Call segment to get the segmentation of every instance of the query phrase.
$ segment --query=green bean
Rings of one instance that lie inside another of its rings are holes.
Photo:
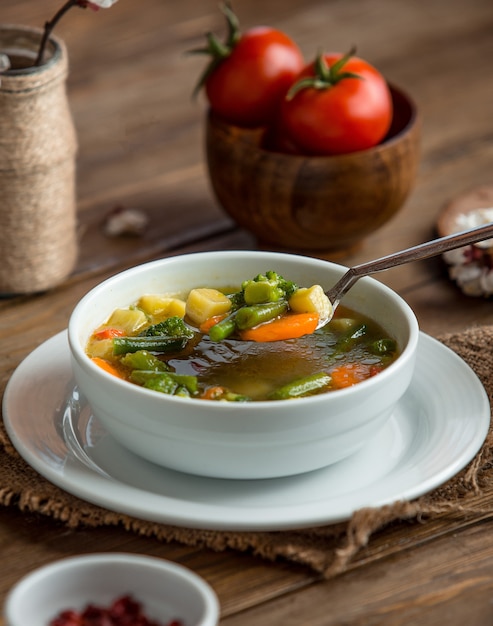
[[[121,359],[121,363],[126,367],[133,370],[166,371],[170,370],[169,369],[168,365],[157,357],[146,350],[140,350],[133,353],[128,353]]]
[[[301,397],[305,396],[322,389],[330,383],[331,379],[329,374],[321,372],[299,379],[293,381],[276,390],[269,395],[269,400],[282,400]]]
[[[211,341],[218,342],[222,341],[234,333],[236,329],[236,325],[235,320],[236,312],[235,312],[219,322],[213,326],[209,330],[209,337]]]
[[[175,389],[179,387],[185,387],[190,394],[196,394],[198,391],[198,381],[196,376],[178,374],[174,372],[162,372],[139,370],[133,370],[130,375],[130,380],[137,384],[143,385],[147,387],[151,384],[159,386],[170,385],[169,381],[173,381],[175,385]],[[163,381],[162,383],[158,383],[157,381]]]
[[[288,309],[288,303],[284,300],[280,300],[277,302],[253,305],[243,307],[237,311],[235,319],[237,328],[241,330],[252,328],[260,324],[271,320],[285,313]]]
[[[349,341],[353,341],[362,337],[366,335],[368,331],[367,325],[364,323],[362,323],[354,330],[350,333],[348,335],[346,339]]]
[[[366,335],[368,331],[368,326],[364,323],[360,323],[357,327],[353,327],[349,329],[346,333],[339,337],[333,351],[329,356],[333,357],[337,355],[348,351],[354,344],[357,340]]]
[[[395,340],[388,338],[382,338],[376,340],[370,344],[369,348],[372,353],[378,355],[384,355],[395,352],[397,350],[397,346]]]
[[[113,339],[113,354],[117,355],[136,352],[142,350],[147,350],[152,352],[165,353],[178,351],[184,348],[188,341],[188,337],[166,337],[154,336],[148,337],[138,336],[136,337],[117,337]]]

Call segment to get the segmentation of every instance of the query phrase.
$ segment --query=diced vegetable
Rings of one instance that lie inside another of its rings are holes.
[[[366,336],[368,329],[368,327],[366,323],[359,322],[358,324],[350,327],[339,339],[335,350],[332,356],[346,352],[350,350],[358,341]]]
[[[137,383],[148,389],[151,389],[155,391],[169,395],[175,395],[175,393],[178,389],[179,385],[172,377],[166,375],[159,377],[154,376],[143,381],[139,381],[139,379],[135,378],[132,373],[131,380]]]
[[[231,308],[231,300],[223,293],[215,289],[207,288],[198,288],[190,291],[186,303],[186,314],[190,319],[194,323],[198,326],[206,320],[216,315],[227,313]]]
[[[94,332],[94,337],[99,340],[106,339],[110,339],[121,336],[125,336],[125,332],[122,329],[110,327],[106,327]]]
[[[207,334],[212,327],[217,324],[223,320],[227,317],[227,314],[220,314],[222,315],[217,315],[207,319],[200,325],[199,330],[202,334]]]
[[[331,370],[330,374],[332,379],[332,383],[335,388],[344,388],[352,386],[368,378],[372,375],[371,370],[372,366],[367,364],[359,363],[347,363]]]
[[[340,317],[334,316],[329,323],[330,329],[336,332],[347,332],[355,328],[361,324],[361,321],[351,317]]]
[[[152,336],[180,337],[193,338],[195,334],[185,323],[182,318],[175,316],[151,326],[142,331],[139,336],[151,337]]]
[[[224,395],[226,391],[225,387],[219,386],[213,386],[208,388],[200,395],[201,399],[210,400],[216,400]]]
[[[355,340],[365,336],[367,334],[368,328],[366,323],[361,323],[349,334],[347,338],[354,341]]]
[[[123,356],[120,362],[126,367],[133,370],[139,370],[154,371],[158,372],[163,371],[169,371],[169,366],[163,361],[148,351],[146,350],[140,350],[133,353],[128,353]]]
[[[260,325],[254,328],[244,330],[240,332],[241,338],[245,340],[259,342],[268,342],[286,340],[300,337],[314,332],[318,324],[319,318],[317,313],[299,313],[286,315],[268,323]]]
[[[179,387],[184,387],[188,390],[190,394],[197,394],[198,390],[198,382],[196,376],[178,374],[169,371],[165,372],[148,371],[140,370],[133,370],[130,376],[130,380],[139,384],[146,386],[149,384],[162,384],[155,381],[163,381],[162,385],[163,389],[167,386],[171,387],[171,380],[175,385],[175,389]]]
[[[244,297],[244,292],[242,290],[231,293],[228,293],[227,296],[231,303],[230,314],[246,304]]]
[[[390,353],[395,353],[397,349],[397,345],[394,339],[388,338],[381,338],[372,342],[369,347],[372,352],[377,355],[386,355]]]
[[[289,299],[298,288],[294,282],[285,280],[282,276],[271,270],[263,274],[259,274],[251,280],[244,281],[242,284],[242,291],[246,305],[270,302],[275,302],[281,299]]]
[[[320,285],[314,285],[309,288],[300,288],[289,298],[288,303],[291,310],[296,313],[317,313],[320,319],[328,319],[332,314],[332,304]]]
[[[224,387],[218,386],[214,386],[212,387],[208,387],[200,397],[201,399],[208,400],[218,401],[235,402],[249,402],[251,399],[244,395],[235,393],[231,391]]]
[[[331,375],[322,372],[303,378],[295,380],[278,389],[270,395],[270,400],[281,400],[293,398],[303,397],[328,386],[331,381]]]
[[[268,281],[254,282],[256,281],[249,281],[244,288],[244,300],[247,305],[271,302],[276,302],[281,299],[284,295],[281,289],[277,286]]]
[[[114,311],[105,325],[107,327],[113,327],[124,331],[125,335],[131,335],[136,333],[148,323],[148,318],[144,312],[135,308],[123,309],[119,308]]]
[[[124,378],[118,369],[111,363],[105,359],[98,357],[93,357],[92,360],[94,363],[107,372],[119,378]]]
[[[185,316],[186,302],[182,299],[164,295],[157,295],[149,294],[141,297],[137,303],[137,307],[143,310],[148,315],[154,317],[168,317],[177,316],[182,318]]]
[[[113,339],[95,339],[93,336],[89,341],[86,349],[87,353],[90,357],[97,357],[105,359],[110,360],[113,355]]]

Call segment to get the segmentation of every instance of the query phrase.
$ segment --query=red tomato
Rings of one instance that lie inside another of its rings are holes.
[[[367,149],[376,145],[384,138],[390,128],[393,110],[390,91],[384,78],[374,67],[360,58],[349,55],[333,54],[325,54],[304,68],[296,80],[299,90],[294,87],[283,101],[281,107],[279,131],[287,143],[291,142],[300,153],[317,155],[343,154]],[[314,76],[320,79],[313,85]],[[302,87],[299,81],[303,81],[307,85]]]
[[[259,26],[240,34],[236,17],[227,6],[222,8],[227,18],[229,29],[229,38],[225,44],[220,44],[213,35],[209,35],[208,49],[198,51],[212,55],[212,60],[201,82],[205,87],[210,106],[213,111],[233,124],[244,126],[256,126],[268,124],[278,112],[281,100],[304,65],[303,57],[297,45],[284,33],[269,27]]]
[[[206,92],[212,110],[233,123],[241,125],[253,126],[266,124],[272,120],[279,106],[281,100],[304,65],[303,57],[297,46],[282,32],[266,27],[256,27],[244,33],[229,56],[211,73],[206,82]]]

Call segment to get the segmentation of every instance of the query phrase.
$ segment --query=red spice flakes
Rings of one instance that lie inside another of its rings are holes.
[[[62,611],[58,616],[51,620],[48,626],[184,626],[180,620],[172,620],[166,624],[149,619],[143,611],[142,605],[129,595],[118,597],[109,607],[101,607],[91,604],[87,605],[85,609],[79,613],[71,609]]]

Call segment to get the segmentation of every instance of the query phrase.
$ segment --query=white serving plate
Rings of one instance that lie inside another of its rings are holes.
[[[193,528],[260,531],[290,529],[324,525],[348,519],[357,508],[382,506],[399,500],[415,498],[442,484],[462,469],[478,452],[488,432],[490,421],[490,406],[485,390],[472,369],[452,351],[436,340],[421,333],[415,374],[410,387],[387,424],[356,454],[327,468],[292,477],[260,480],[227,480],[198,477],[159,467],[134,455],[119,445],[104,430],[73,385],[66,331],[42,344],[21,363],[8,383],[3,402],[3,418],[13,444],[28,464],[50,481],[68,492],[96,505],[145,520]]]

